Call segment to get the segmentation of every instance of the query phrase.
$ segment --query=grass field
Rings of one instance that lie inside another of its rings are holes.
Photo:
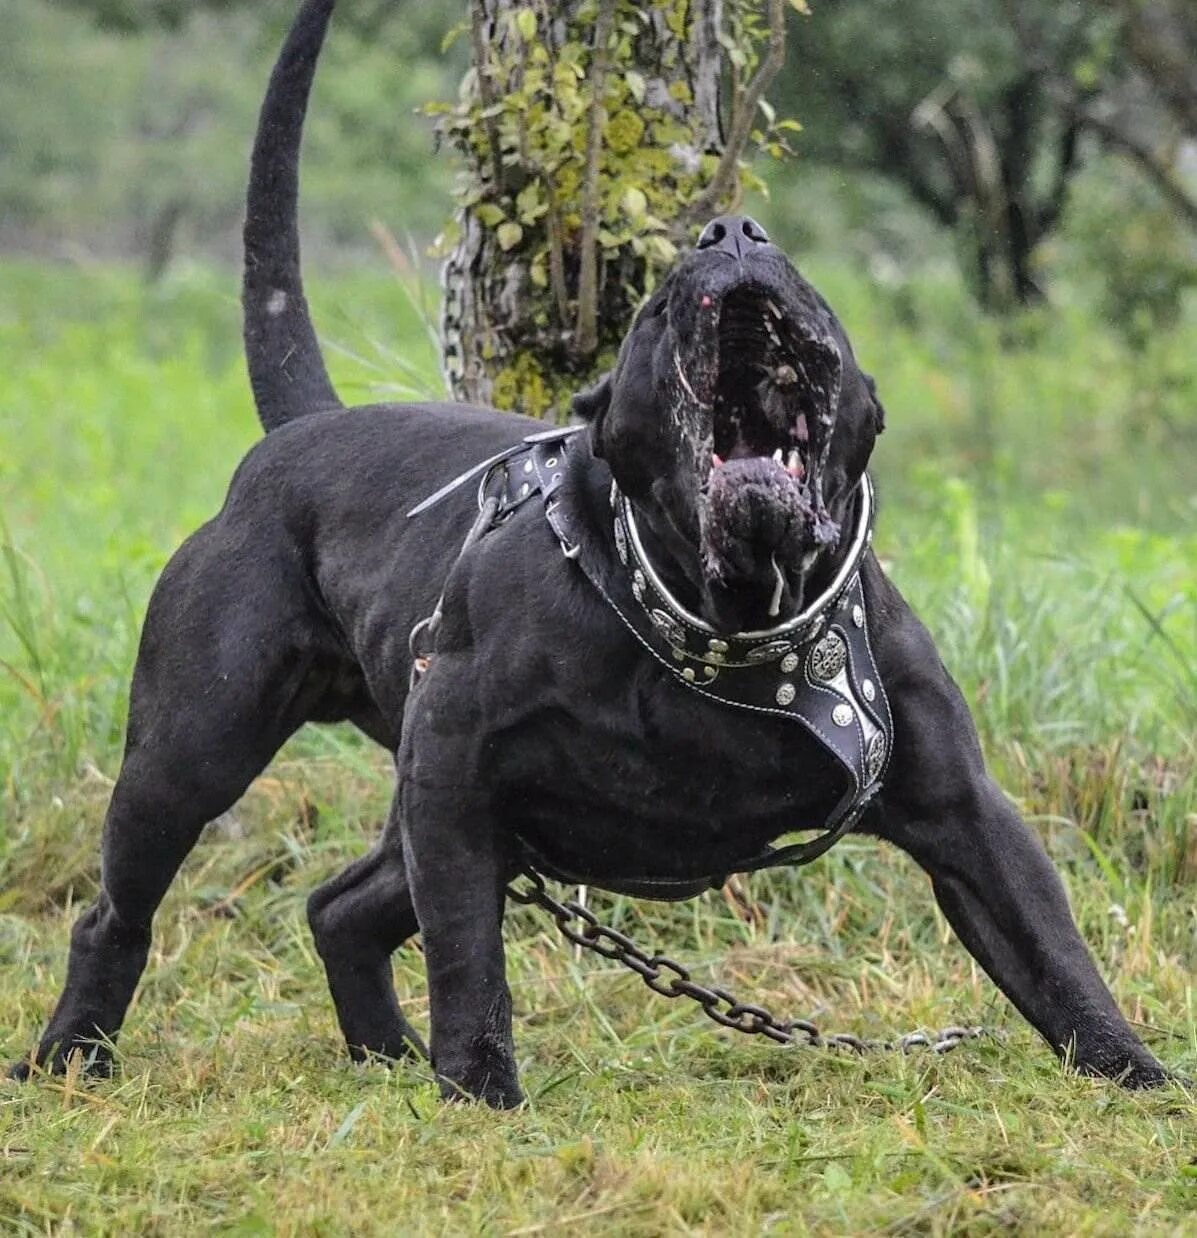
[[[198,848],[160,915],[151,964],[121,1041],[118,1078],[86,1087],[74,1078],[0,1087],[0,1233],[380,1233],[1197,1233],[1197,1103],[1179,1087],[1141,1096],[1066,1075],[954,941],[913,864],[876,844],[848,841],[802,875],[752,879],[749,911],[715,893],[679,909],[593,896],[612,922],[759,1002],[866,1036],[969,1021],[1002,1033],[943,1058],[782,1051],[718,1029],[604,963],[576,958],[536,912],[514,911],[507,932],[518,1045],[530,1105],[510,1115],[438,1103],[427,1070],[348,1065],[302,914],[307,890],[366,847],[388,802],[387,759],[348,732],[332,729],[301,734]],[[975,318],[956,289],[928,285],[885,296],[831,264],[811,269],[847,324],[889,410],[876,468],[884,504],[877,548],[930,626],[974,707],[993,769],[1062,866],[1080,923],[1120,1001],[1164,1061],[1197,1074],[1197,425],[1197,319],[1136,352],[1068,301],[1000,330]],[[31,1046],[62,982],[68,926],[96,888],[98,827],[119,760],[128,676],[147,590],[172,547],[218,506],[232,466],[257,433],[239,360],[233,278],[192,270],[147,293],[121,272],[4,265],[0,279],[0,1058]],[[344,393],[434,391],[436,355],[418,306],[383,276],[358,276],[316,288],[316,309]],[[397,984],[418,1021],[427,1005],[418,949],[396,956]]]

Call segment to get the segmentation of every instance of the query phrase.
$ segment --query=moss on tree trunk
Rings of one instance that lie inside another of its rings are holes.
[[[565,415],[568,395],[609,365],[638,303],[708,214],[733,204],[751,177],[741,158],[752,139],[776,155],[784,154],[787,122],[776,123],[759,98],[784,57],[784,0],[674,0],[650,7],[625,0],[593,0],[553,6],[498,0],[472,0],[469,26],[473,63],[456,104],[438,106],[442,131],[465,157],[458,214],[445,236],[443,335],[446,375],[455,398],[548,417]]]

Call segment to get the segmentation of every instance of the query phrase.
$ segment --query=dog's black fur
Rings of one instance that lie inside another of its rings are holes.
[[[296,226],[299,148],[309,89],[334,0],[306,0],[272,77],[254,153],[246,229],[245,334],[252,385],[267,434],[236,471],[224,508],[173,556],[151,599],[134,677],[126,753],[104,826],[102,892],[74,929],[66,987],[34,1058],[54,1070],[80,1050],[102,1071],[147,958],[153,912],[205,823],[232,806],[289,735],[306,722],[350,721],[398,755],[395,803],[379,846],[311,896],[308,915],[350,1053],[397,1057],[424,1049],[396,1002],[389,956],[419,929],[428,961],[432,1059],[445,1092],[508,1107],[520,1101],[500,927],[519,834],[562,869],[603,881],[721,873],[798,823],[825,820],[836,789],[829,756],[790,724],[733,710],[685,691],[641,649],[585,577],[564,557],[537,504],[529,503],[453,565],[476,508],[472,485],[413,520],[406,510],[459,471],[543,427],[520,417],[442,403],[343,410],[327,376],[303,297]],[[611,377],[576,402],[591,423],[572,446],[562,500],[616,588],[627,589],[610,543],[608,495],[613,475],[636,506],[645,535],[677,594],[723,630],[760,625],[780,571],[783,619],[829,579],[882,414],[829,308],[748,221],[722,221],[637,316]],[[909,852],[929,874],[937,900],[968,949],[1051,1046],[1080,1070],[1142,1087],[1169,1077],[1121,1017],[1074,926],[1062,887],[1042,848],[986,773],[969,713],[926,632],[870,555],[863,568],[870,634],[895,717],[895,749],[882,794],[861,827]],[[750,328],[720,365],[721,308],[749,278],[772,297],[803,380],[789,393],[763,382],[755,414],[793,427],[791,397],[806,412],[802,487],[741,441],[712,412],[737,364],[764,355]],[[445,587],[444,620],[431,668],[410,694],[408,634]],[[709,458],[722,437],[728,462],[718,472]]]

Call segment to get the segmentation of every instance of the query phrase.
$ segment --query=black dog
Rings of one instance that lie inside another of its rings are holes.
[[[432,1059],[445,1091],[508,1107],[520,1102],[501,934],[505,884],[523,865],[613,888],[686,896],[727,872],[770,863],[769,841],[810,821],[829,824],[815,851],[853,825],[899,845],[926,868],[941,906],[968,949],[1054,1049],[1082,1071],[1142,1087],[1169,1078],[1122,1018],[1075,929],[1061,885],[1042,849],[987,774],[967,709],[928,636],[867,549],[872,503],[865,470],[883,414],[832,312],[750,219],[717,219],[636,317],[611,376],[576,402],[588,425],[577,433],[543,436],[543,423],[452,404],[343,408],[329,383],[302,294],[296,219],[299,146],[308,93],[334,0],[306,0],[288,39],[264,103],[249,192],[244,303],[249,371],[267,435],[238,468],[222,511],[175,554],[152,596],[134,677],[126,753],[104,827],[102,893],[74,928],[66,988],[35,1056],[53,1070],[80,1050],[101,1070],[147,959],[153,913],[204,824],[232,805],[290,735],[306,722],[350,721],[398,755],[395,805],[379,846],[311,896],[309,917],[350,1053],[397,1057],[423,1048],[395,1000],[389,956],[418,929],[427,955]],[[495,457],[482,475],[483,535],[458,554],[478,512],[474,483],[451,488],[414,518],[407,511],[466,467]]]

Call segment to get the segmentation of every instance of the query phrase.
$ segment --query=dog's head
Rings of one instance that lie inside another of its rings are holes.
[[[872,381],[858,368],[847,338],[829,307],[753,219],[729,216],[708,223],[695,248],[667,277],[638,314],[609,376],[574,400],[575,411],[591,420],[595,453],[604,458],[638,516],[689,583],[703,617],[721,632],[757,630],[778,625],[801,610],[808,580],[838,541],[851,499],[884,420]]]

